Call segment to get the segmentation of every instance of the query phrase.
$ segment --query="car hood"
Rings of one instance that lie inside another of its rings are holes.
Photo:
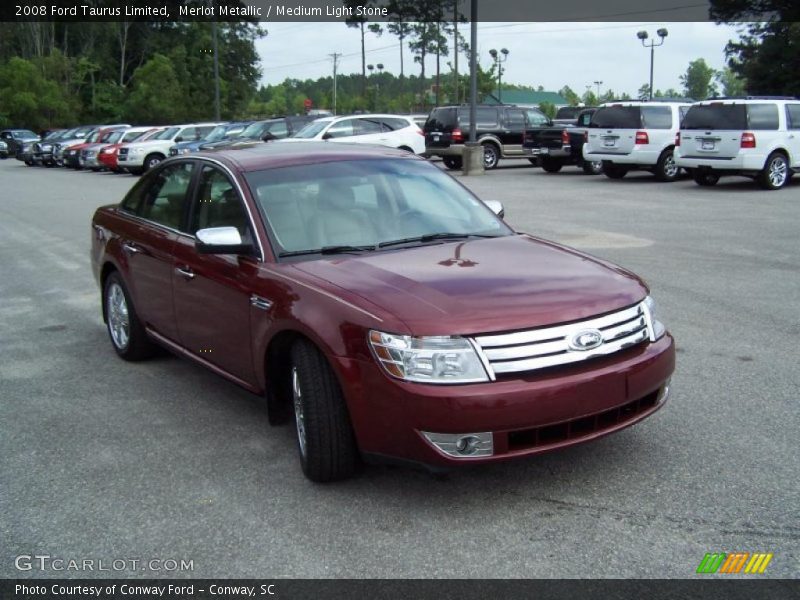
[[[578,320],[606,313],[635,304],[647,295],[647,287],[638,277],[626,270],[577,251],[522,234],[493,239],[483,239],[440,244],[336,258],[295,263],[294,268],[328,282],[385,310],[407,324],[411,332],[418,335],[473,334],[531,328]]]

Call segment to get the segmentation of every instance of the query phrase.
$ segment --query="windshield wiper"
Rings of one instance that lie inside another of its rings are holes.
[[[501,237],[496,235],[469,233],[461,233],[441,232],[439,233],[433,233],[412,237],[379,243],[377,248],[382,248],[416,242],[421,243],[426,243],[439,240],[458,239],[464,239],[472,237],[485,238],[490,238]]]
[[[327,246],[317,249],[313,249],[294,251],[290,251],[279,253],[278,257],[286,257],[307,255],[316,254],[328,255],[332,254],[355,253],[375,250],[377,246],[366,245],[362,246],[344,245],[337,245],[335,246]]]

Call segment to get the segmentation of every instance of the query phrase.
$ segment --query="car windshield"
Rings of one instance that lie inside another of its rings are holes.
[[[162,131],[150,139],[157,140],[168,140],[174,138],[177,134],[180,128],[176,127],[171,127]]]
[[[140,131],[126,131],[121,137],[118,141],[122,143],[127,142],[133,141],[143,137],[146,132]]]
[[[310,123],[305,126],[293,135],[291,137],[295,138],[310,139],[315,137],[332,121],[326,120],[318,120]]]
[[[40,137],[32,131],[28,130],[17,130],[12,133],[13,138],[26,140],[30,139],[34,139]]]
[[[115,143],[123,136],[124,132],[122,131],[113,131],[107,133],[102,137],[100,141],[104,143]]]
[[[304,256],[318,259],[320,255],[367,251],[383,251],[401,247],[453,240],[510,235],[514,233],[470,192],[434,165],[424,161],[385,158],[350,161],[338,161],[316,164],[312,170],[307,164],[246,173],[246,178],[269,230],[278,256]]]
[[[95,143],[100,139],[101,135],[101,131],[99,130],[92,133],[86,141],[89,143]]]
[[[203,138],[203,141],[212,142],[220,140],[224,138],[227,131],[230,127],[229,125],[220,125],[217,126]]]
[[[59,138],[60,138],[63,133],[63,131],[58,130],[60,131],[54,131],[49,133],[43,140],[52,141]]]

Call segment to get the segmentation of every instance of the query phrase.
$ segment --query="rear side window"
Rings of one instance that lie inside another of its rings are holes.
[[[788,126],[791,129],[800,129],[800,104],[786,104]]]
[[[142,190],[142,197],[136,213],[141,217],[162,225],[180,230],[186,205],[186,198],[191,178],[194,163],[178,163],[166,167],[159,171]]]
[[[593,116],[590,127],[613,129],[637,129],[641,127],[641,116],[640,107],[611,106],[598,109]]]
[[[353,125],[353,131],[354,135],[364,135],[382,133],[382,126],[380,121],[376,119],[366,118],[361,118],[359,119],[355,119]]]
[[[457,108],[439,108],[433,110],[430,114],[425,124],[424,129],[427,131],[442,131],[447,129],[451,129],[457,126]]]
[[[643,127],[647,129],[671,129],[672,125],[672,111],[670,107],[666,106],[646,106],[641,108]]]
[[[777,130],[779,127],[778,108],[776,104],[749,104],[747,106],[749,129],[758,130]]]
[[[394,131],[409,127],[409,123],[403,119],[397,118],[390,118],[382,118],[381,121],[383,125],[385,131]]]
[[[710,105],[697,105],[690,107],[682,124],[682,129],[707,130],[742,130],[747,129],[747,121],[745,105],[741,104],[712,104]]]
[[[508,109],[506,112],[506,124],[509,129],[516,131],[520,131],[524,129],[526,125],[525,115],[521,109]]]
[[[498,126],[498,110],[494,108],[485,108],[476,108],[476,126],[481,127],[491,128]],[[468,111],[464,111],[461,116],[462,120],[469,121],[469,115]]]

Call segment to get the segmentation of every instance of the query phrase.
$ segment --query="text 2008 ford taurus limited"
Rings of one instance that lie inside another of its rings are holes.
[[[645,419],[665,403],[675,359],[673,340],[659,320],[645,284],[630,272],[568,248],[512,230],[466,188],[432,164],[410,154],[392,149],[323,144],[273,145],[167,160],[140,179],[120,204],[99,208],[93,219],[92,261],[103,299],[103,314],[114,349],[123,359],[138,360],[148,356],[155,342],[202,364],[252,392],[266,396],[271,422],[294,419],[302,468],[310,480],[325,481],[351,476],[359,458],[399,460],[436,467],[511,459],[591,440]]]

